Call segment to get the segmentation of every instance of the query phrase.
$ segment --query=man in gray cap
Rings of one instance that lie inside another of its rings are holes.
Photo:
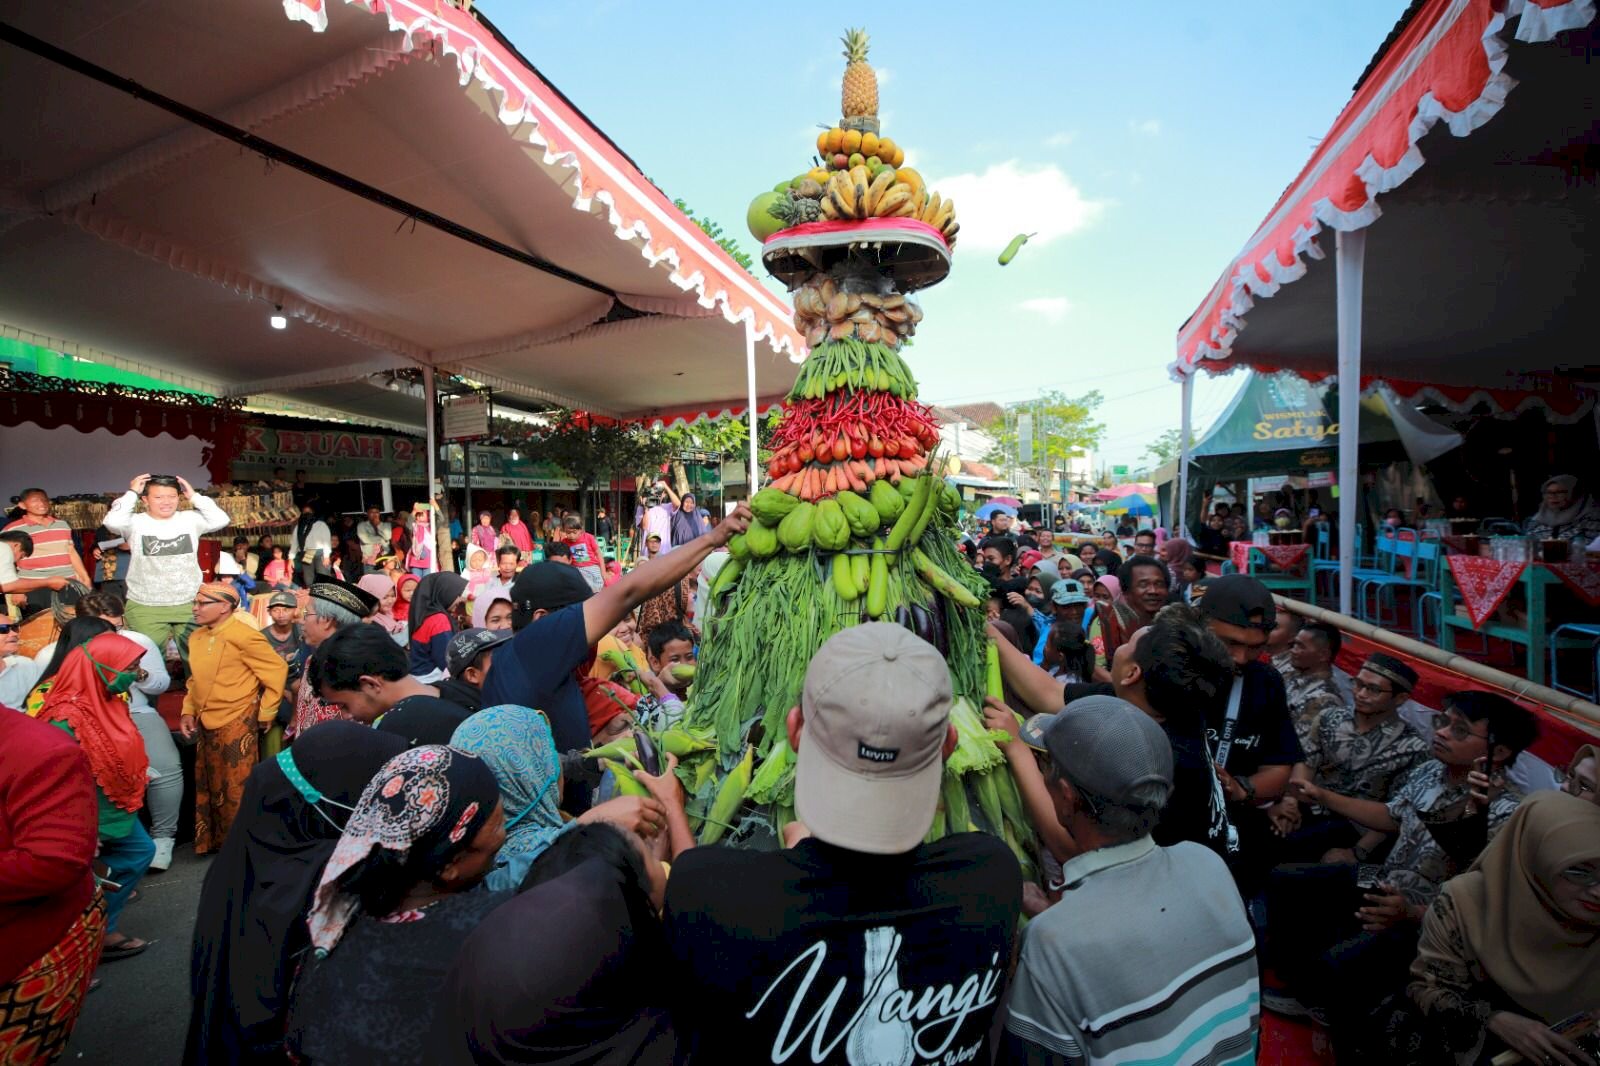
[[[704,846],[682,853],[674,866],[662,919],[678,973],[696,992],[674,1022],[691,1058],[711,1062],[987,1062],[987,1037],[1001,1004],[1022,887],[1018,863],[1002,840],[984,833],[959,833],[924,845],[938,805],[945,758],[955,747],[948,668],[934,647],[897,625],[871,623],[848,628],[825,641],[808,666],[800,704],[788,713],[788,737],[796,753],[794,806],[809,836],[780,852]]]
[[[1007,1062],[1095,1062],[1150,1055],[1150,1049],[1182,1047],[1187,1061],[1220,1062],[1248,1059],[1254,1049],[1259,1016],[1255,939],[1226,864],[1206,847],[1188,842],[1160,848],[1150,837],[1171,789],[1173,757],[1165,734],[1147,714],[1115,697],[1092,696],[1056,716],[1032,718],[1025,738],[1048,758],[1047,784],[1058,821],[1083,850],[1064,864],[1060,881],[1049,886],[1062,900],[1033,919],[1024,939],[1006,1024]]]

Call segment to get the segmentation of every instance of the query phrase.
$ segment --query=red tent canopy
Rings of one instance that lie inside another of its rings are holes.
[[[1178,334],[1175,376],[1248,367],[1321,377],[1334,371],[1337,338],[1333,263],[1324,229],[1346,232],[1367,228],[1361,350],[1362,374],[1387,381],[1407,396],[1430,384],[1436,401],[1459,404],[1475,394],[1503,410],[1534,401],[1587,412],[1597,371],[1586,295],[1595,293],[1600,231],[1596,192],[1597,100],[1594,90],[1595,6],[1593,0],[1419,0],[1410,7],[1320,145]]]

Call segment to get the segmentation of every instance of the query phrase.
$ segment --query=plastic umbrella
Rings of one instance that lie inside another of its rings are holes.
[[[1141,495],[1129,494],[1107,503],[1102,509],[1104,514],[1125,514],[1136,517],[1153,516],[1154,509],[1150,501]]]
[[[997,513],[1003,513],[1015,519],[1017,513],[1013,507],[998,501],[991,500],[977,510],[976,517],[982,520],[987,520]]]
[[[989,503],[1003,505],[1014,511],[1022,506],[1021,501],[1012,497],[998,496],[990,498]]]

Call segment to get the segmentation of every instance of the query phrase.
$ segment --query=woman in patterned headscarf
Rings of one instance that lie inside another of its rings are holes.
[[[492,771],[498,782],[505,810],[505,840],[494,868],[484,881],[487,889],[515,891],[532,863],[571,823],[564,822],[560,809],[560,764],[551,728],[543,713],[521,706],[503,705],[480,710],[458,726],[451,741],[452,747],[479,756]]]
[[[428,744],[393,757],[366,786],[322,874],[308,917],[313,952],[294,991],[286,1043],[295,1060],[305,1064],[380,1061],[397,1065],[426,1062],[425,1045],[442,979],[464,935],[509,896],[492,891],[469,892],[485,878],[505,837],[504,812],[494,774],[482,759],[447,747]]]

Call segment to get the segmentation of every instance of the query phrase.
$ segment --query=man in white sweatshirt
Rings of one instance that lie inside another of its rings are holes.
[[[125,617],[127,628],[144,634],[163,650],[168,640],[173,639],[186,662],[188,637],[195,626],[191,604],[203,578],[197,554],[201,536],[227,527],[230,518],[210,499],[196,492],[184,477],[154,476],[147,473],[133,478],[129,490],[112,505],[103,522],[106,528],[125,537],[132,550],[126,583],[128,594]],[[180,492],[194,504],[191,511],[178,511]],[[143,498],[145,513],[135,513],[135,505]]]

